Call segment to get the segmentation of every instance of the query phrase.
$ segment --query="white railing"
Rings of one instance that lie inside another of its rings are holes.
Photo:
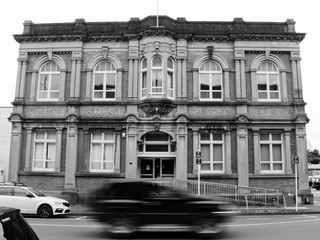
[[[248,208],[251,207],[260,206],[281,207],[285,207],[285,200],[283,194],[279,190],[273,189],[269,189],[250,187],[245,187],[241,186],[207,182],[200,181],[200,192],[198,189],[198,181],[188,180],[184,180],[174,179],[172,183],[174,188],[178,189],[180,191],[195,195],[199,195],[213,198],[231,201],[239,205],[244,205]]]

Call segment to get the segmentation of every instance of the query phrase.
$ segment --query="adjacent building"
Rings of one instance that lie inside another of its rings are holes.
[[[295,20],[289,19],[284,22],[246,22],[241,17],[229,22],[209,21],[189,21],[184,18],[173,19],[166,16],[149,16],[143,19],[133,18],[126,22],[87,22],[83,19],[77,19],[73,22],[41,24],[25,21],[22,34],[15,34],[14,38],[19,44],[18,70],[13,112],[10,117],[12,128],[9,179],[32,185],[44,190],[76,191],[80,194],[87,192],[99,183],[116,178],[174,178],[188,180],[197,179],[199,158],[201,158],[200,172],[201,180],[254,187],[275,188],[294,193],[295,164],[293,157],[299,157],[298,170],[300,192],[308,188],[308,174],[306,132],[305,126],[308,122],[303,97],[300,61],[300,43],[306,34],[295,32]]]
[[[0,107],[0,183],[8,181],[8,177],[9,157],[10,142],[11,134],[11,124],[8,120],[9,117],[12,112],[13,107]]]

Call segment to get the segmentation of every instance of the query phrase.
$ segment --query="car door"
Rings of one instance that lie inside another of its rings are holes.
[[[22,213],[36,213],[36,209],[35,208],[37,199],[35,196],[25,189],[21,188],[15,188],[14,191],[13,202],[12,207],[20,209]]]
[[[5,186],[6,187],[0,187],[0,206],[10,207],[14,207],[12,206],[13,204],[13,187],[9,187]]]

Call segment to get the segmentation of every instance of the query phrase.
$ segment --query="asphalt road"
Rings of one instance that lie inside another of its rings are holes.
[[[320,240],[320,234],[319,230],[320,222],[320,214],[308,214],[306,215],[273,215],[239,216],[235,216],[231,221],[226,224],[226,233],[223,239],[244,240],[284,240],[288,239],[293,240]],[[77,240],[84,239],[88,240],[103,239],[108,239],[104,231],[104,226],[93,219],[85,216],[78,216],[76,217],[64,217],[49,219],[41,219],[33,217],[26,217],[26,218],[41,240]],[[163,233],[152,234],[147,234],[139,235],[134,239],[192,239],[192,237],[186,234],[176,233]]]

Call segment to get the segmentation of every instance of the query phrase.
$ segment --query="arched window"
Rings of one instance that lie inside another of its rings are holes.
[[[279,71],[277,67],[273,62],[269,61],[262,61],[258,67],[257,72],[257,86],[258,100],[265,101],[279,101],[280,99],[280,92],[279,75]]]
[[[59,67],[56,63],[52,61],[48,61],[43,64],[40,69],[39,73],[38,90],[38,94],[37,99],[43,101],[55,101],[59,100],[59,94],[61,86],[61,72]]]
[[[147,96],[147,62],[146,58],[143,58],[141,62],[141,96],[142,98],[146,98]]]
[[[151,85],[151,94],[154,95],[158,95],[163,93],[163,62],[161,57],[159,56],[155,56],[152,60],[152,65],[151,74],[152,78]]]
[[[174,99],[174,62],[172,58],[168,58],[167,65],[167,86],[168,98]]]
[[[200,100],[210,101],[220,101],[224,98],[223,97],[222,71],[221,66],[216,62],[212,60],[208,60],[203,63],[200,67],[199,72],[199,92]]]
[[[108,61],[100,61],[95,67],[93,73],[93,99],[96,100],[115,100],[116,96],[116,82],[117,76],[116,69],[114,65]]]

